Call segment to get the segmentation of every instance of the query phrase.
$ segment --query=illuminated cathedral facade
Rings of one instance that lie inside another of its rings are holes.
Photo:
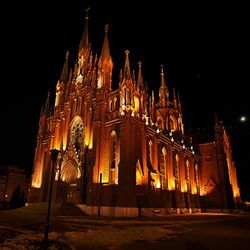
[[[118,89],[112,89],[112,76],[113,64],[108,41],[108,25],[106,25],[102,50],[100,56],[94,56],[91,49],[88,33],[88,16],[86,21],[82,38],[80,42],[77,62],[72,70],[68,70],[68,51],[60,78],[56,86],[55,108],[51,109],[49,93],[40,116],[30,193],[28,203],[48,201],[50,181],[52,173],[51,149],[56,149],[60,151],[55,167],[55,176],[53,186],[53,202],[77,204],[84,212],[90,215],[133,216],[175,212],[179,213],[211,210],[226,211],[237,208],[240,201],[240,196],[230,142],[223,125],[216,120],[214,131],[214,140],[203,143],[196,142],[194,137],[184,134],[180,96],[175,93],[175,89],[170,93],[165,81],[163,65],[161,69],[161,85],[159,89],[159,97],[157,102],[153,92],[149,96],[148,88],[143,79],[142,68],[142,62],[138,63],[137,75],[130,67],[129,50],[125,51],[125,58],[124,69],[120,71],[119,79],[115,84]]]

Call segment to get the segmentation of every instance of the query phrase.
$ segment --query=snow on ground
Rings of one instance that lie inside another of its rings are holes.
[[[126,244],[132,243],[137,240],[155,241],[160,239],[174,237],[180,233],[180,230],[172,229],[166,226],[151,225],[145,226],[131,226],[127,227],[125,222],[125,226],[114,223],[116,225],[110,225],[106,224],[105,226],[88,225],[79,231],[69,231],[61,233],[53,232],[49,233],[49,239],[52,241],[48,249],[74,249],[80,246],[93,247],[103,247],[106,249],[115,249]],[[0,232],[3,243],[0,246],[1,249],[41,249],[43,246],[43,234],[28,230],[20,229],[13,229],[7,226],[0,226]],[[72,228],[77,225],[71,222],[72,224]]]
[[[187,225],[207,222],[211,223],[223,220],[221,217],[212,219],[206,218],[200,219],[198,216],[195,221],[193,216],[191,221],[188,216],[182,218],[178,217],[174,217],[172,221],[170,216],[168,220],[149,220],[145,219],[139,220],[134,220],[118,219],[112,220],[103,218],[99,219],[82,217],[75,218],[77,217],[58,216],[55,220],[50,222],[53,224],[56,232],[49,233],[49,237],[50,243],[48,248],[43,244],[43,235],[41,227],[32,230],[26,227],[13,227],[5,225],[0,225],[0,249],[19,249],[74,249],[92,248],[115,249],[134,242],[140,240],[151,242],[157,241],[163,239],[167,239],[177,237],[181,234],[190,230]]]

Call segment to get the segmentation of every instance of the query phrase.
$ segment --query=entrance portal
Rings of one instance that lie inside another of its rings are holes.
[[[67,193],[66,202],[69,203],[79,203],[79,198],[80,194],[78,184],[79,183],[78,179],[80,176],[80,172],[79,168],[75,162],[76,161],[71,160],[67,160],[65,164],[63,162],[62,166],[61,175],[62,181],[66,182],[67,184]]]

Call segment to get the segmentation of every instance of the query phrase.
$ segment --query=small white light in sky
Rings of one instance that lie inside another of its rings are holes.
[[[241,116],[240,119],[241,122],[245,122],[247,120],[246,116]]]

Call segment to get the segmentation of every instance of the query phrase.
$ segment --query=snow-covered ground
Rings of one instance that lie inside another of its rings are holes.
[[[91,218],[89,219],[85,217],[79,218],[64,216],[59,216],[56,220],[67,230],[57,230],[49,233],[49,237],[50,243],[48,249],[80,249],[83,247],[93,249],[93,248],[114,249],[134,242],[140,240],[151,242],[157,241],[162,239],[164,240],[175,237],[189,230],[186,226],[191,224],[209,222],[211,219],[193,220],[187,220],[187,216],[182,219],[174,220],[125,220],[127,219],[117,220],[96,219]],[[29,230],[22,227],[13,227],[5,225],[0,225],[0,249],[42,249],[46,247],[43,244],[43,233],[39,230]],[[222,219],[220,218],[212,220],[215,222]],[[56,223],[54,220],[51,224]]]

